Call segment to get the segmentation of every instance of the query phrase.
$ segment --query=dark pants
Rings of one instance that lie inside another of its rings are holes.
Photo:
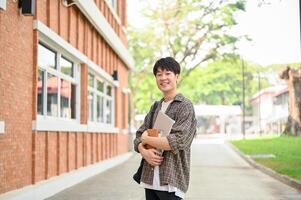
[[[171,192],[163,191],[153,190],[149,189],[145,189],[145,192],[146,200],[181,200],[181,198],[175,195],[175,192],[169,193]]]

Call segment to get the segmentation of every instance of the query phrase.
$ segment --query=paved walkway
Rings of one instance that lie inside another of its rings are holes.
[[[190,186],[185,199],[190,200],[301,200],[301,193],[294,189],[276,180],[252,167],[241,158],[228,146],[224,143],[224,139],[219,137],[205,136],[201,138],[195,139],[192,148],[192,152],[191,179]],[[137,184],[133,181],[131,177],[138,165],[140,159],[139,156],[135,155],[125,163],[109,170],[61,192],[47,199],[52,200],[70,199],[75,200],[83,199],[86,200],[144,200],[144,190]]]

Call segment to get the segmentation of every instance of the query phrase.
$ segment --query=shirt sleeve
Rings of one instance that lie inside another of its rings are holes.
[[[147,115],[145,116],[143,124],[142,124],[136,132],[136,136],[134,140],[134,150],[139,153],[140,153],[138,149],[138,146],[141,142],[141,136],[144,131],[148,129],[149,126],[150,128],[150,116],[154,106],[154,103],[151,107],[151,108]]]
[[[190,147],[194,137],[196,133],[196,120],[193,105],[189,103],[190,104],[184,105],[183,105],[179,111],[177,113],[177,118],[175,124],[174,124],[170,133],[167,137],[167,139],[171,148],[171,150],[174,154],[178,154],[179,150],[184,150],[189,148]]]

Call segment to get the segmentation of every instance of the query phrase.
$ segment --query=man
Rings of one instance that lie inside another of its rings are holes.
[[[146,162],[144,162],[141,178],[141,186],[145,188],[145,192],[146,200],[183,199],[188,189],[190,170],[190,150],[191,144],[196,132],[196,121],[193,104],[181,94],[177,94],[177,83],[180,73],[180,66],[178,62],[171,57],[158,59],[153,68],[153,74],[155,75],[157,86],[163,94],[163,98],[159,102],[157,107],[154,113],[153,122],[150,122],[151,111],[146,116],[144,122],[141,127],[137,130],[134,145],[135,150],[142,155]],[[160,110],[176,121],[175,122],[169,134],[165,137],[150,137],[146,130],[152,125],[159,111]],[[146,149],[143,145],[148,144],[156,148],[157,149]],[[165,150],[161,156],[159,150]]]

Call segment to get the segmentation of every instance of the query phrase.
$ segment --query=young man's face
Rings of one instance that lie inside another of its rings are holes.
[[[158,87],[162,92],[166,94],[167,93],[172,92],[176,90],[176,86],[178,77],[178,74],[174,74],[174,72],[165,70],[163,70],[159,68],[155,77],[156,77],[156,82]]]

